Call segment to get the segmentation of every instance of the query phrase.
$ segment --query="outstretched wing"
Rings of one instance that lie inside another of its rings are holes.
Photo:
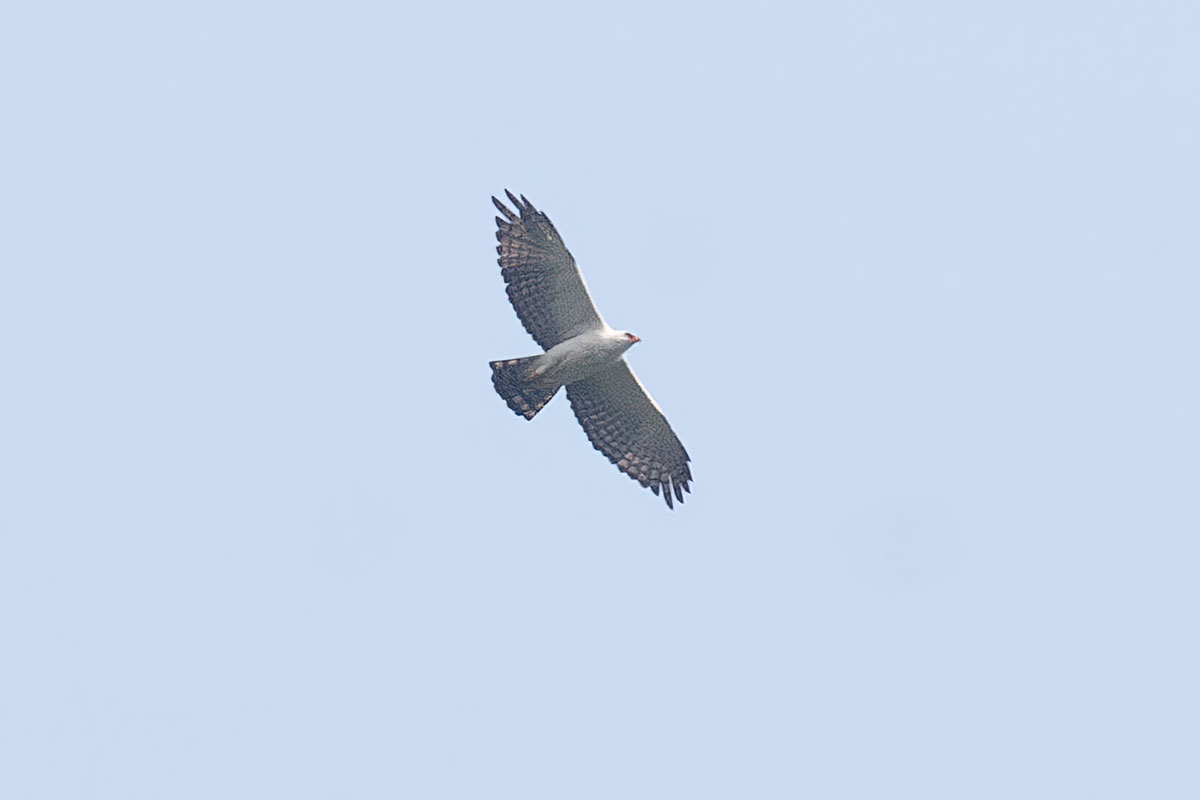
[[[684,491],[690,492],[689,483],[692,479],[688,454],[661,411],[622,357],[616,364],[591,378],[567,385],[567,393],[574,413],[593,445],[629,476],[658,494],[661,488],[668,507],[673,508],[672,493],[682,504]]]
[[[544,350],[586,331],[604,327],[604,323],[589,294],[582,275],[549,218],[535,208],[523,196],[519,199],[506,190],[507,196],[520,213],[520,217],[494,196],[492,201],[505,218],[496,217],[499,260],[509,299],[525,328]]]

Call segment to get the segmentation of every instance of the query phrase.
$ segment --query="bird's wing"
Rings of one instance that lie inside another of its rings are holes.
[[[673,508],[672,493],[681,503],[692,479],[688,454],[661,411],[622,357],[615,365],[587,379],[567,385],[567,393],[574,413],[593,445],[629,476],[657,494],[661,489],[668,506]]]
[[[523,196],[519,199],[506,190],[507,196],[520,213],[516,213],[493,196],[493,202],[504,218],[496,217],[499,260],[509,299],[525,328],[544,350],[586,331],[602,328],[605,324],[589,294],[583,277],[557,231],[547,216],[533,207]]]

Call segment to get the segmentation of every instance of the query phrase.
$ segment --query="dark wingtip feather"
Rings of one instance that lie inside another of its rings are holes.
[[[651,484],[650,487],[651,491],[657,496],[659,495],[659,484]]]
[[[684,503],[683,490],[679,481],[673,481],[673,488],[675,496],[679,501],[680,503]]]

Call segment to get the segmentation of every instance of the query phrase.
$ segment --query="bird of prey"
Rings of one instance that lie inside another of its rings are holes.
[[[660,489],[668,507],[674,509],[672,495],[682,503],[692,477],[687,453],[662,412],[627,364],[622,354],[641,339],[630,332],[613,330],[604,320],[591,299],[583,276],[550,219],[525,199],[506,192],[517,213],[495,197],[491,199],[504,218],[496,217],[499,260],[509,299],[526,330],[545,352],[541,355],[490,362],[495,390],[515,413],[531,421],[564,384],[573,412],[594,447],[625,473],[658,496]]]

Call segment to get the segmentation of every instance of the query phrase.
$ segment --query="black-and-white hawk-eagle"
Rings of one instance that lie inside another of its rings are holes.
[[[525,199],[506,192],[516,212],[495,197],[491,199],[504,218],[496,217],[499,260],[509,299],[524,327],[545,352],[541,355],[490,362],[495,390],[515,413],[530,421],[564,385],[574,413],[594,447],[631,478],[665,498],[668,507],[673,508],[672,496],[682,502],[692,479],[689,456],[660,409],[627,364],[623,353],[640,340],[633,333],[611,329],[594,305],[582,275],[550,219]]]

